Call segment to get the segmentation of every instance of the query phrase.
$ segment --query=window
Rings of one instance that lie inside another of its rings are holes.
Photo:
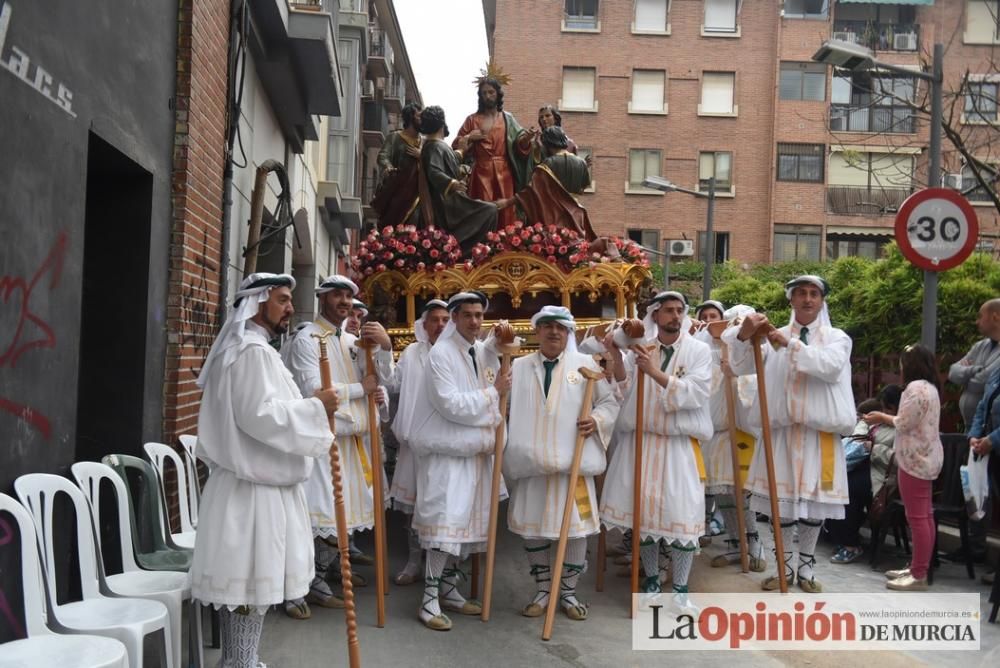
[[[821,144],[809,144],[779,143],[777,151],[777,181],[796,181],[822,183],[824,179],[825,146]]]
[[[734,34],[738,33],[737,14],[737,0],[704,0],[704,18],[703,33],[727,33]]]
[[[656,250],[660,250],[659,243],[660,231],[655,229],[628,229],[627,233],[629,240],[636,242],[646,248]]]
[[[726,262],[729,258],[729,232],[714,232],[715,241],[714,248],[714,262],[718,264]],[[706,234],[704,230],[697,233],[698,254],[698,258],[703,261],[707,250],[706,243]]]
[[[998,92],[1000,92],[1000,82],[969,81],[967,85],[963,118],[964,123],[988,123],[997,121],[998,99]]]
[[[728,152],[702,152],[699,156],[699,191],[707,192],[709,187],[708,180],[714,176],[716,193],[732,193],[731,167],[732,154]]]
[[[784,14],[785,18],[814,18],[816,19],[828,17],[829,0],[784,0]]]
[[[596,111],[598,106],[595,97],[595,91],[596,69],[590,68],[563,67],[563,88],[562,97],[558,104],[561,110]]]
[[[661,70],[633,70],[632,77],[632,96],[628,109],[629,113],[649,113],[662,114],[667,112],[667,106],[664,99],[665,71]]]
[[[1000,0],[968,0],[966,14],[967,21],[964,41],[968,43],[990,44],[1000,42]]]
[[[883,237],[879,236],[873,237],[856,235],[834,234],[828,233],[826,239],[826,260],[834,260],[841,257],[862,257],[872,259],[877,259],[882,255],[882,250],[887,242],[893,238],[891,236]]]
[[[821,228],[817,226],[774,224],[774,247],[773,262],[780,262],[797,260],[804,261],[820,261]]]
[[[591,159],[591,162],[589,170],[591,181],[587,188],[583,191],[589,193],[595,192],[595,184],[594,171],[595,167],[592,161],[593,155],[592,147],[581,147],[577,146],[577,155],[584,160]]]
[[[963,166],[962,175],[961,194],[967,198],[970,202],[985,202],[992,203],[992,200],[987,190],[980,186],[971,166],[967,164]],[[979,170],[981,175],[986,182],[991,183],[994,193],[1000,183],[1000,172],[996,165],[981,166]]]
[[[627,190],[637,190],[644,189],[643,180],[648,176],[661,176],[662,156],[661,151],[657,149],[630,149],[629,154],[629,176]]]
[[[830,129],[835,132],[914,133],[916,129],[914,113],[909,105],[915,100],[916,82],[914,78],[906,75],[874,74],[868,71],[853,72],[844,70],[835,70],[831,87]]]
[[[825,101],[826,65],[818,63],[792,62],[782,62],[780,69],[780,100],[800,100]]]
[[[702,82],[701,101],[698,107],[698,115],[716,115],[733,116],[738,113],[738,106],[734,104],[735,72],[704,72]]]
[[[356,139],[359,128],[359,110],[360,87],[356,65],[359,57],[361,46],[360,40],[343,38],[339,41],[338,57],[341,78],[344,88],[345,100],[355,100],[354,104],[343,104],[341,115],[330,118],[328,135],[326,179],[338,183],[341,194],[353,196],[361,193],[356,193],[355,176]]]
[[[636,0],[632,32],[659,33],[665,33],[669,31],[668,14],[668,8],[669,0]]]
[[[827,195],[827,210],[831,213],[845,215],[891,215],[897,212],[903,202],[913,191],[914,155],[907,153],[872,153],[853,151],[836,151],[830,154]]]
[[[568,30],[600,30],[600,24],[598,18],[598,0],[565,0],[565,9],[563,25],[563,29]]]

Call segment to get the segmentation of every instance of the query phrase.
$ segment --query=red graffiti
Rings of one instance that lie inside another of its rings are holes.
[[[59,285],[68,244],[68,234],[64,231],[58,235],[48,254],[28,281],[21,276],[5,275],[0,278],[0,306],[11,307],[13,318],[11,322],[0,323],[0,337],[5,332],[9,333],[9,343],[0,342],[0,367],[14,368],[22,355],[34,349],[55,348],[56,336],[50,324],[32,311],[32,296],[39,285],[47,286],[50,292]],[[0,396],[0,410],[10,413],[23,420],[39,431],[47,440],[51,434],[51,426],[46,416],[32,408]]]

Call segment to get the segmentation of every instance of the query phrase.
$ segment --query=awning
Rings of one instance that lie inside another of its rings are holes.
[[[868,227],[846,226],[841,226],[827,225],[826,232],[827,238],[831,235],[866,236],[874,236],[881,237],[894,235],[894,229],[890,227]]]
[[[855,4],[876,4],[899,5],[925,5],[929,6],[934,4],[934,0],[839,0],[839,3],[844,4],[854,3]]]

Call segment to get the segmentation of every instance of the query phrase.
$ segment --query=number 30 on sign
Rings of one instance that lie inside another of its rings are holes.
[[[956,267],[966,260],[975,248],[978,237],[978,220],[974,209],[964,197],[954,191],[942,188],[930,188],[916,192],[904,201],[895,219],[895,238],[903,255],[914,265],[927,271],[943,271]]]

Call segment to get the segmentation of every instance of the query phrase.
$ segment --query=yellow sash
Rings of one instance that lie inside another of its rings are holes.
[[[364,448],[363,439],[358,435],[353,435],[354,440],[361,465],[365,481],[367,487],[372,487],[373,481],[372,469],[368,460],[366,452]]]
[[[692,437],[690,439],[693,449],[700,480],[703,482],[706,480],[706,472],[701,447],[699,441]]]
[[[588,520],[592,518],[592,507],[587,486],[585,476],[578,476],[575,491],[575,501],[580,519],[584,521]]]
[[[821,460],[821,484],[823,489],[832,489],[834,484],[834,434],[826,432],[820,432],[820,438]]]
[[[745,483],[747,478],[750,465],[753,456],[755,444],[755,440],[753,436],[737,428],[736,433],[736,439],[737,455],[740,472],[739,473],[741,482]]]

